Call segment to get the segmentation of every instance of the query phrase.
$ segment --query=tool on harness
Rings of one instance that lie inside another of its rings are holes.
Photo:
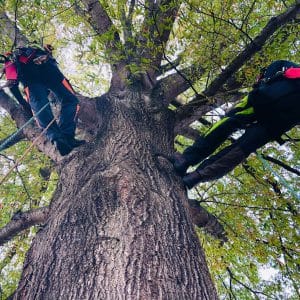
[[[21,48],[17,48],[13,53],[14,60],[19,62],[22,63],[26,64],[33,60],[37,51],[36,49],[29,47],[27,48],[23,47]]]
[[[4,66],[5,70],[5,74],[6,80],[17,80],[18,77],[17,66],[13,63],[9,61],[6,61]]]

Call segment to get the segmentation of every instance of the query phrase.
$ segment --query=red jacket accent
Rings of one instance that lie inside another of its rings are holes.
[[[10,61],[6,61],[5,64],[5,72],[6,80],[17,80],[18,76],[17,72],[17,68],[15,64]]]
[[[300,68],[291,68],[287,69],[284,73],[284,77],[291,79],[295,79],[300,78]]]

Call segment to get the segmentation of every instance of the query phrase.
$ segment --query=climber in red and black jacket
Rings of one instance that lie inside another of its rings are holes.
[[[58,123],[56,121],[46,130],[46,135],[51,142],[55,144],[61,155],[65,155],[72,151],[73,148],[81,145],[85,142],[75,139],[76,119],[79,102],[71,85],[58,68],[56,60],[52,56],[53,49],[50,45],[46,45],[43,49],[36,47],[24,47],[18,48],[11,53],[5,54],[5,62],[4,69],[7,82],[6,86],[9,86],[12,91],[16,90],[19,82],[23,84],[27,100],[33,112],[37,119],[39,126],[46,128],[48,124],[52,121],[54,117],[50,105],[46,106],[40,113],[40,111],[49,101],[48,99],[49,91],[53,92],[61,102],[61,110]],[[16,98],[27,111],[28,107],[22,103],[20,97]]]
[[[183,177],[183,181],[188,188],[193,188],[196,184],[220,178],[229,172],[233,169],[253,152],[267,143],[276,140],[282,142],[281,135],[300,123],[300,66],[292,62],[284,60],[278,60],[269,65],[264,71],[258,82],[254,85],[253,90],[239,103],[232,109],[203,136],[199,136],[192,146],[188,147],[182,154],[176,152],[172,158],[175,169],[179,175]],[[230,135],[238,129],[245,129],[245,133],[239,138],[234,143],[213,155],[211,155]],[[194,172],[186,174],[188,167],[200,164]]]

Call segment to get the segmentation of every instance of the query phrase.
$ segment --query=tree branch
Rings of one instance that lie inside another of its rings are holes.
[[[259,183],[263,185],[267,185],[265,183],[270,184],[274,192],[278,197],[282,197],[282,193],[279,186],[278,182],[273,179],[267,178],[261,178],[256,174],[255,169],[254,169],[247,163],[243,163],[242,165],[245,171],[251,176]]]
[[[1,12],[0,13],[0,23],[2,26],[1,25],[2,34],[7,35],[10,39],[17,47],[22,46],[23,46],[29,43],[29,41],[20,31],[14,22],[10,20],[4,11],[3,11]]]
[[[31,211],[25,212],[20,212],[15,213],[10,222],[2,228],[0,230],[0,245],[2,245],[13,238],[16,235],[22,231],[30,227],[38,224],[42,224],[47,220],[48,216],[49,208],[47,207],[42,207],[44,208],[39,208]]]
[[[124,38],[126,42],[129,40],[131,40],[133,36],[132,33],[132,22],[133,14],[135,6],[135,0],[130,0],[130,2],[128,10],[128,14],[126,17],[125,6],[126,4],[123,5],[121,9],[122,20],[121,20],[123,24]],[[130,42],[129,44],[131,45],[132,43]]]
[[[213,97],[203,99],[202,96],[197,97],[198,101],[198,107],[194,106],[187,116],[183,117],[181,114],[182,110],[177,116],[177,121],[174,129],[175,135],[179,134],[183,135],[189,125],[193,122],[200,119],[203,115],[226,103],[227,102],[235,102],[239,100],[243,94],[237,91],[234,91],[229,93],[221,93]],[[183,111],[184,110],[187,105],[182,106]],[[181,107],[177,110],[180,111]],[[195,103],[197,103],[195,99]]]
[[[189,138],[193,140],[196,140],[199,136],[200,134],[198,130],[192,128],[187,126],[188,127],[184,127],[180,132],[180,135],[185,136],[183,137]]]
[[[280,161],[279,160],[267,155],[263,155],[265,154],[262,155],[264,159],[269,161],[282,167],[288,171],[293,173],[299,176],[300,176],[300,171],[291,167],[284,163]]]
[[[252,288],[241,281],[235,276],[229,267],[226,268],[226,269],[231,279],[235,281],[242,286],[248,290],[255,295],[258,300],[260,298],[256,295],[259,294],[261,294],[265,296],[269,299],[276,299],[265,293],[260,291],[254,290]]]
[[[165,99],[169,102],[188,89],[191,88],[193,83],[198,79],[199,79],[204,72],[204,70],[201,66],[197,67],[193,65],[193,66],[188,67],[180,71],[176,69],[177,72],[166,77],[158,81],[157,85],[161,86],[164,92]]]
[[[175,60],[171,61],[169,61],[165,64],[161,65],[158,71],[157,75],[159,76],[179,66],[180,63],[182,58],[180,54],[179,54]]]
[[[106,12],[98,0],[84,0],[82,1],[86,8],[86,12],[90,17],[89,22],[96,32],[100,35],[104,34],[105,33],[110,30],[110,29],[113,25],[111,20]]]
[[[137,53],[144,53],[143,56],[151,59],[152,61],[151,67],[152,71],[150,69],[149,72],[153,76],[157,72],[160,66],[166,44],[168,40],[181,3],[180,0],[176,1],[172,0],[147,0],[145,7],[145,15],[144,22],[142,26],[141,35],[145,36],[139,41],[141,45]],[[143,39],[147,39],[148,37],[153,43],[153,47],[146,48],[145,43],[143,43]]]
[[[156,8],[155,15],[151,14],[152,19],[153,18],[156,25],[153,34],[152,39],[157,46],[161,45],[165,45],[169,39],[170,33],[173,27],[173,24],[176,18],[178,11],[180,7],[181,1],[167,0],[162,0],[160,1],[156,1]],[[162,53],[159,54],[162,55]]]
[[[206,90],[205,93],[207,96],[214,95],[222,86],[239,68],[243,66],[245,62],[251,58],[256,52],[260,51],[267,40],[273,33],[296,16],[300,11],[300,4],[298,0],[298,4],[292,7],[285,12],[281,14],[276,17],[271,18],[267,24],[263,29],[259,35],[255,37],[253,41],[229,64],[223,71],[210,85]]]
[[[87,12],[84,13],[85,18],[95,31],[98,35],[102,36],[106,34],[108,35],[105,41],[105,45],[109,53],[111,49],[114,53],[118,52],[116,43],[120,42],[120,38],[116,28],[113,24],[104,7],[100,3],[100,1],[96,0],[82,0]]]
[[[199,204],[199,201],[193,200],[194,199],[189,199],[189,210],[194,224],[199,227],[203,227],[205,231],[224,242],[228,240],[226,236],[226,233],[222,224],[219,223],[218,219]]]
[[[295,5],[291,7],[283,13],[277,16],[270,19],[259,35],[256,36],[253,41],[249,43],[246,47],[223,71],[208,87],[203,93],[203,96],[197,97],[192,101],[183,107],[178,111],[178,119],[179,121],[185,118],[189,118],[193,115],[201,116],[201,112],[202,108],[198,105],[207,103],[207,98],[215,95],[232,75],[238,70],[256,53],[261,50],[263,46],[269,37],[277,30],[292,19],[296,17],[300,10],[300,1],[298,0]]]
[[[4,92],[0,90],[0,107],[4,108],[15,122],[17,127],[19,128],[23,125],[30,119],[23,109],[19,106]],[[38,149],[49,157],[56,162],[62,160],[62,157],[51,143],[45,136],[41,136],[36,144]],[[34,124],[30,124],[23,129],[23,133],[25,137],[32,141],[36,139],[40,135],[41,131]]]
[[[30,208],[31,208],[32,202],[32,198],[26,185],[25,181],[18,168],[18,166],[16,166],[15,169],[16,173],[17,173],[19,178],[20,178],[23,188],[27,196],[27,200],[28,199],[30,204]],[[17,162],[13,159],[5,155],[0,153],[0,156],[5,158],[7,160],[14,163],[15,165],[16,163]]]

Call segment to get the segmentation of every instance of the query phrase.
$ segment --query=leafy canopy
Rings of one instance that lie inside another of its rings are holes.
[[[193,191],[191,196],[197,199],[223,223],[228,234],[229,241],[223,245],[205,234],[199,228],[199,236],[206,251],[208,262],[221,299],[299,299],[299,242],[296,237],[299,224],[297,199],[275,174],[280,174],[291,189],[296,190],[298,175],[270,162],[273,171],[267,170],[254,154],[247,161],[221,180],[203,185],[201,189]],[[124,51],[113,57],[104,46],[113,39],[113,30],[99,37],[90,25],[81,1],[6,0],[0,2],[0,12],[6,12],[31,42],[52,44],[57,50],[55,54],[64,72],[71,80],[78,91],[89,96],[102,94],[109,87],[110,71],[107,63],[120,58],[127,59],[132,73],[141,72],[148,67],[162,45],[151,40],[173,23],[158,23],[154,15],[147,20],[156,34],[151,36],[149,31],[142,31],[145,15],[149,14],[149,1],[135,1],[135,9],[131,10],[132,1],[120,0],[100,1],[108,14],[121,38],[116,47]],[[200,66],[205,70],[204,75],[192,85],[199,93],[258,35],[270,19],[286,10],[294,1],[262,0],[254,1],[215,0],[211,1],[189,0],[182,3],[170,36],[164,56],[164,63],[180,58],[181,67],[192,65]],[[32,151],[0,188],[0,202],[1,226],[5,225],[17,210],[23,211],[45,205],[50,199],[58,179],[49,160],[37,151]],[[236,73],[235,79],[246,89],[250,87],[261,68],[276,59],[287,59],[299,62],[299,22],[290,22],[274,33],[261,50]],[[0,288],[4,300],[16,287],[25,253],[37,228],[26,231],[0,249]],[[298,143],[292,142],[278,148],[276,144],[267,145],[262,151],[264,155],[269,155],[296,169],[300,153]],[[24,141],[0,153],[1,177],[9,168],[22,154],[30,143]],[[1,111],[0,122],[0,139],[4,138],[15,130],[13,122]],[[1,37],[0,52],[6,52],[14,43],[3,31]],[[151,49],[150,56],[134,57],[134,48],[143,46]],[[191,142],[181,135],[176,141],[176,148],[181,149]],[[188,102],[194,94],[194,90],[190,89],[181,96],[181,102]],[[263,280],[261,269],[272,270],[273,275]],[[176,4],[175,0],[163,5],[160,10],[166,10]],[[208,127],[199,123],[194,128],[204,133]],[[299,139],[299,128],[290,132],[291,137]],[[212,116],[217,112],[210,112],[206,120],[213,121],[219,116]],[[128,25],[128,20],[132,20],[133,27]],[[4,26],[0,17],[0,27]]]

